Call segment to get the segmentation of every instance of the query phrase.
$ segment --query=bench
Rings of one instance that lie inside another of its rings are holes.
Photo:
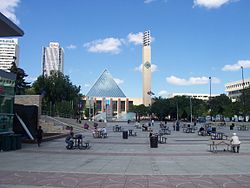
[[[89,149],[90,147],[89,143],[91,142],[88,140],[84,140],[82,145],[82,149]]]
[[[167,141],[167,136],[163,135],[162,137],[161,135],[161,143],[166,143]]]
[[[213,152],[217,152],[218,150],[218,146],[222,146],[224,147],[223,151],[231,151],[230,149],[231,145],[230,143],[225,141],[226,140],[211,140],[209,145],[210,147],[210,151]],[[225,147],[226,145],[226,149]]]

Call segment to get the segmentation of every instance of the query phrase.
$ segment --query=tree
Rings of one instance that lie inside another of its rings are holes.
[[[25,94],[25,90],[29,88],[30,88],[30,84],[29,82],[25,82],[25,77],[27,77],[28,76],[23,69],[17,67],[15,61],[14,63],[13,61],[12,66],[9,70],[13,73],[16,74],[16,78],[15,91],[16,95],[21,95]]]
[[[224,115],[224,116],[229,113],[227,111],[226,109],[230,108],[232,102],[231,101],[228,96],[224,95],[226,94],[222,94],[219,96],[217,96],[213,98],[210,100],[211,114],[212,115],[214,116],[219,114],[220,115]]]
[[[147,107],[143,104],[139,105],[132,105],[130,110],[128,111],[136,113],[136,121],[138,120],[140,121],[141,116],[147,116],[149,111],[149,108]]]
[[[70,102],[70,105],[63,105],[74,110],[73,111],[76,115],[79,110],[79,103],[81,95],[80,94],[80,86],[76,86],[72,84],[69,78],[69,76],[66,76],[62,73],[58,71],[59,72],[52,71],[50,76],[39,76],[32,86],[37,94],[43,95],[44,97],[44,105],[46,110],[49,111],[53,111],[52,115],[56,112],[60,112],[64,108],[59,107],[59,103],[66,101]],[[68,113],[71,110],[67,110]],[[58,107],[57,109],[56,106],[58,106]]]
[[[151,107],[151,112],[158,117],[159,120],[164,120],[167,115],[168,115],[169,111],[169,101],[166,99],[162,99],[161,97],[157,98],[158,97],[154,98],[154,101]]]
[[[250,87],[248,87],[244,89],[244,96],[243,93],[241,96],[240,94],[239,101],[237,101],[241,103],[241,110],[242,112],[245,116],[250,115]]]

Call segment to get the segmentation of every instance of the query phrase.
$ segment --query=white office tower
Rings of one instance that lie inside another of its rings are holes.
[[[143,84],[143,104],[146,106],[150,106],[151,104],[151,93],[152,95],[151,86],[151,48],[150,44],[151,40],[150,31],[145,31],[143,37],[143,41],[142,58],[142,66]]]
[[[50,76],[52,70],[53,71],[59,71],[63,73],[64,65],[64,52],[63,48],[60,47],[59,43],[55,42],[50,42],[49,45],[49,47],[44,47],[43,50],[42,62],[43,74],[45,76]]]
[[[15,62],[17,67],[18,67],[19,63],[19,52],[18,39],[14,38],[0,38],[0,69],[7,71],[12,67],[12,63]]]

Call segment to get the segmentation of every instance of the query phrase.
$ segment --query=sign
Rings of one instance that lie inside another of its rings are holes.
[[[5,92],[5,91],[3,87],[0,87],[0,94],[6,93]]]

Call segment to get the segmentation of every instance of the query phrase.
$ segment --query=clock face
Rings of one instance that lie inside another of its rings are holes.
[[[144,64],[145,68],[149,69],[151,66],[151,65],[147,60]]]

